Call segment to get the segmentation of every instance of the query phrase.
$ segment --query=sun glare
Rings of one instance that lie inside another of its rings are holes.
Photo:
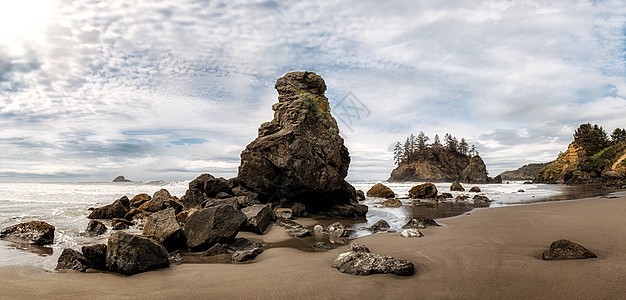
[[[43,31],[52,13],[53,4],[51,0],[0,0],[0,45],[11,49],[16,47],[25,42],[30,42],[39,40],[43,35]]]

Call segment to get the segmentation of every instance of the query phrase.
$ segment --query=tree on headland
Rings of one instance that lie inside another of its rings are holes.
[[[404,154],[403,148],[400,142],[398,142],[400,141],[396,142],[394,149],[394,162],[399,165],[402,161]]]
[[[462,154],[467,155],[469,150],[469,146],[465,139],[466,138],[462,138],[460,143],[459,144],[459,152]]]
[[[434,138],[434,140],[432,146],[435,149],[439,149],[443,146],[442,145],[440,141],[439,135],[437,133]]]
[[[457,153],[471,157],[478,154],[477,153],[475,146],[471,144],[471,149],[465,138],[462,138],[460,143],[457,138],[447,133],[445,136],[445,147],[441,142],[438,134],[435,136],[432,144],[427,143],[430,139],[422,130],[420,133],[416,136],[412,134],[406,138],[404,144],[398,141],[394,146],[394,163],[399,165],[405,163],[417,161],[434,153],[450,152]]]
[[[610,143],[606,133],[603,128],[594,123],[593,127],[589,122],[585,124],[581,124],[574,134],[574,141],[577,145],[585,150],[586,154],[590,156],[609,146]]]
[[[429,137],[425,135],[421,130],[419,134],[417,137],[416,143],[417,145],[417,151],[421,151],[420,152],[425,150],[428,148],[428,144],[427,143],[429,139]]]
[[[469,151],[469,156],[472,157],[475,155],[477,155],[477,150],[475,146],[473,145],[472,145]]]
[[[624,129],[616,128],[611,135],[611,140],[613,144],[617,144],[622,142],[626,142],[626,129]]]

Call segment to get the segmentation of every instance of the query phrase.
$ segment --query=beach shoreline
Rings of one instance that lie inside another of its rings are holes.
[[[410,260],[417,266],[417,272],[414,276],[403,277],[387,274],[383,275],[359,276],[343,274],[330,267],[331,262],[348,247],[342,246],[328,252],[308,252],[286,247],[270,248],[260,255],[255,262],[242,264],[174,264],[170,269],[158,270],[127,277],[109,273],[47,272],[34,267],[18,266],[0,267],[0,298],[25,299],[44,297],[51,299],[71,298],[120,299],[187,297],[191,299],[203,297],[225,297],[250,299],[337,298],[392,298],[512,299],[545,298],[556,299],[617,298],[626,294],[626,242],[623,238],[626,233],[626,192],[613,193],[616,198],[602,197],[473,210],[470,214],[437,220],[446,226],[424,229],[422,238],[403,238],[397,233],[380,233],[358,238],[356,242],[366,245],[373,252]],[[540,259],[541,253],[548,248],[551,242],[560,239],[568,239],[581,244],[597,254],[599,258],[574,261],[544,261]],[[289,238],[276,226],[260,239],[276,242]]]

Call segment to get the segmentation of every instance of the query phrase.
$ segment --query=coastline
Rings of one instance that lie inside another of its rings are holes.
[[[33,267],[13,266],[0,268],[1,297],[15,299],[42,297],[54,299],[67,298],[125,299],[150,298],[170,298],[183,295],[191,298],[208,297],[225,297],[250,299],[335,298],[417,298],[487,299],[508,298],[520,299],[537,298],[618,298],[626,293],[626,239],[626,192],[618,192],[616,198],[593,198],[474,210],[468,215],[437,220],[446,226],[423,229],[424,238],[404,239],[397,233],[378,233],[355,240],[367,246],[374,252],[414,261],[418,271],[414,276],[374,275],[363,277],[344,274],[330,267],[330,263],[348,247],[343,246],[327,252],[307,252],[290,248],[270,248],[260,255],[254,263],[238,264],[173,264],[171,268],[144,273],[128,277],[107,273],[46,272]],[[598,255],[597,259],[573,261],[544,261],[539,258],[552,241],[563,238],[568,239],[581,244]],[[277,242],[287,237],[276,225],[271,232],[257,238]]]

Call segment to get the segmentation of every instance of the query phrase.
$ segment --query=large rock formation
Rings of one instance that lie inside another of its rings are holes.
[[[125,196],[115,201],[111,204],[102,207],[96,208],[91,212],[88,218],[93,219],[105,219],[120,218],[124,218],[127,213],[129,212],[130,208],[130,203],[129,199]]]
[[[484,183],[488,182],[488,178],[487,173],[486,166],[484,162],[480,156],[476,155],[477,156],[472,157],[469,164],[463,171],[461,174],[460,181],[468,183]]]
[[[237,179],[244,185],[258,193],[259,200],[264,203],[271,202],[290,208],[295,202],[302,202],[310,213],[328,212],[332,211],[336,214],[363,214],[363,209],[345,209],[346,204],[357,208],[355,189],[343,179],[347,176],[350,159],[348,151],[339,135],[339,130],[336,122],[331,113],[328,100],[324,94],[326,87],[324,80],[318,75],[312,72],[291,72],[277,80],[275,87],[279,94],[278,101],[272,108],[275,112],[273,120],[262,124],[258,131],[258,138],[251,142],[241,154],[241,162]]]
[[[484,162],[480,156],[476,155],[472,157],[455,151],[447,150],[443,149],[427,149],[420,155],[416,156],[411,160],[401,162],[392,172],[388,181],[393,182],[405,182],[409,181],[424,182],[447,182],[458,181],[466,183],[501,183],[501,180],[488,177],[486,166]]]
[[[45,245],[52,244],[54,240],[55,227],[43,221],[31,221],[10,226],[0,231],[0,239],[15,239],[25,241],[35,245]]]
[[[626,142],[617,143],[591,155],[581,146],[574,141],[569,146],[567,150],[563,153],[554,161],[549,163],[540,170],[534,182],[539,183],[560,183],[571,184],[600,183],[619,186],[626,184]]]

